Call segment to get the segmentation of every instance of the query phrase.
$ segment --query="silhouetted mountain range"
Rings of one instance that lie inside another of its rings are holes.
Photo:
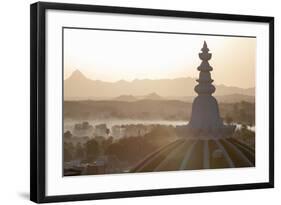
[[[114,98],[108,100],[117,101],[132,102],[140,100],[177,100],[187,102],[193,102],[193,101],[196,96],[192,96],[178,97],[175,96],[171,97],[165,97],[165,98],[160,96],[155,93],[154,93],[144,96],[123,95]],[[229,95],[215,96],[218,101],[224,103],[234,103],[243,101],[250,102],[255,102],[255,96],[246,95],[238,94],[233,94]]]
[[[159,79],[155,80],[147,79],[137,79],[130,81],[121,80],[116,82],[106,82],[98,80],[92,80],[83,75],[78,69],[72,73],[72,75],[64,81],[64,96],[66,100],[69,99],[73,100],[78,99],[111,99],[123,101],[132,101],[140,99],[149,99],[153,100],[168,99],[180,99],[186,101],[190,101],[196,94],[194,91],[194,87],[197,83],[194,78],[186,77],[187,78],[165,79]],[[255,88],[251,88],[245,89],[237,87],[221,85],[215,85],[216,89],[215,96],[224,96],[224,98],[232,98],[231,102],[236,99],[248,99],[250,101],[254,100]]]

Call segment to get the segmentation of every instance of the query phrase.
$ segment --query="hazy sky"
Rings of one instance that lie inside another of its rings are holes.
[[[205,39],[213,56],[209,62],[213,67],[212,76],[215,84],[221,84],[246,88],[255,86],[256,38],[229,37],[193,35],[145,33],[112,31],[105,31],[74,29],[64,29],[64,78],[69,77],[74,70],[78,69],[88,77],[94,80],[110,81],[142,79],[154,79],[186,77],[198,77],[197,67],[199,66],[201,61],[198,55]]]

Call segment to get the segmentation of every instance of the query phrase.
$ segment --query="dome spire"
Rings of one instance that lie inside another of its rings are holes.
[[[209,61],[213,55],[209,51],[206,41],[204,41],[203,46],[200,53],[199,52],[199,57],[202,61],[200,65],[197,69],[199,71],[199,77],[196,81],[198,82],[194,89],[198,96],[194,100],[192,106],[192,112],[190,121],[188,127],[190,132],[194,133],[196,135],[202,135],[210,137],[210,136],[215,137],[223,136],[225,133],[225,127],[222,120],[220,116],[218,104],[216,99],[212,95],[215,91],[215,86],[211,84],[213,82],[210,71],[214,69],[209,65]]]
[[[210,51],[209,50],[207,46],[206,40],[205,42],[204,40],[203,49],[202,47],[201,51],[206,52]]]
[[[212,84],[213,80],[211,78],[210,70],[211,72],[213,69],[209,64],[208,60],[209,61],[211,59],[212,55],[213,54],[209,53],[209,49],[207,46],[207,44],[205,40],[203,46],[201,50],[203,52],[199,53],[199,57],[202,61],[200,65],[197,69],[199,71],[200,71],[199,75],[199,79],[197,79],[198,84],[199,83],[195,88],[195,92],[199,95],[205,94],[210,95],[215,92],[215,88]]]

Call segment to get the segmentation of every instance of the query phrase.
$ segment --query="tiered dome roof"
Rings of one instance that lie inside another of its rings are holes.
[[[167,171],[182,170],[187,170],[223,168],[251,167],[255,166],[255,149],[233,138],[215,139],[208,139],[182,138],[184,139],[179,139],[161,148],[148,156],[143,160],[136,165],[131,171],[134,172]]]

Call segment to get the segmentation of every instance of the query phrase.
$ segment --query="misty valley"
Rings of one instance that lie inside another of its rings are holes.
[[[192,103],[178,100],[138,100],[130,102],[126,101],[108,100],[84,100],[80,101],[64,101],[64,176],[118,173],[127,173],[132,171],[140,163],[152,154],[159,152],[163,152],[163,156],[167,155],[164,149],[168,149],[167,146],[180,139],[186,136],[182,136],[181,129],[188,124],[191,115]],[[237,125],[233,137],[238,143],[241,142],[245,143],[254,149],[255,145],[255,104],[251,102],[242,101],[233,103],[219,103],[220,113],[225,123]],[[162,170],[168,171],[173,169]],[[212,145],[210,144],[210,150]]]

